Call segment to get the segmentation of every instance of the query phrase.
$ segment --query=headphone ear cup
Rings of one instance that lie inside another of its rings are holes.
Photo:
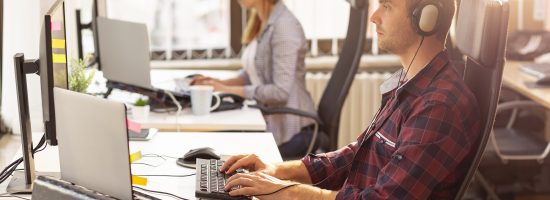
[[[439,21],[440,9],[437,4],[429,3],[423,3],[416,7],[413,11],[412,18],[413,28],[419,35],[424,36],[430,36],[438,31]]]

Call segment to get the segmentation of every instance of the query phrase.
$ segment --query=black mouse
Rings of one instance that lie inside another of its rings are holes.
[[[215,150],[209,147],[202,147],[204,148],[199,148],[193,149],[188,152],[182,157],[177,159],[177,164],[181,166],[192,168],[194,167],[197,158],[206,159],[220,159],[220,157],[216,152]]]

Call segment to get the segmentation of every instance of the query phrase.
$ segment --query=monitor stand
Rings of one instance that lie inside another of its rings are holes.
[[[19,111],[21,134],[21,139],[24,171],[15,171],[6,191],[9,193],[18,193],[28,191],[32,191],[32,185],[36,177],[34,162],[34,156],[32,140],[32,136],[28,98],[26,78],[26,74],[39,74],[39,59],[31,60],[25,60],[23,53],[17,53],[14,57],[14,64],[16,77],[17,97],[19,104]]]
[[[149,97],[150,107],[151,107],[151,111],[156,112],[173,112],[177,111],[177,106],[173,102],[171,98],[164,92],[159,90],[155,90],[147,89],[131,85],[116,82],[108,81],[106,85],[107,89],[108,89],[104,96],[107,99],[112,93],[113,89],[117,89],[126,91],[140,94]],[[185,98],[183,97],[176,97],[180,102],[182,107],[190,107],[190,97]]]

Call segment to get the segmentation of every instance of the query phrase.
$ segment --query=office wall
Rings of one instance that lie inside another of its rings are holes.
[[[39,4],[40,0],[19,0],[15,1],[4,1],[5,10],[4,15],[4,38],[3,65],[2,92],[3,90],[1,112],[8,126],[12,127],[14,132],[20,133],[17,104],[15,77],[13,63],[13,55],[18,52],[25,53],[25,58],[38,58],[39,54],[38,50],[39,38]],[[41,126],[41,123],[36,123],[41,117],[41,106],[39,80],[39,76],[28,76],[28,85],[32,124],[35,128]]]
[[[3,54],[3,15],[3,0],[0,0],[0,108],[2,105],[2,72],[3,64],[2,66]],[[0,123],[2,123],[1,121]]]
[[[43,17],[49,8],[56,0],[22,0],[10,1],[4,1],[4,31],[2,32],[4,37],[4,48],[2,54],[3,58],[2,63],[2,98],[1,114],[5,118],[7,125],[11,127],[15,133],[20,133],[18,109],[13,61],[13,55],[16,53],[24,53],[26,58],[39,58],[39,42],[40,32],[43,21]],[[31,117],[31,125],[34,131],[43,131],[41,99],[39,77],[35,75],[28,75],[28,87],[29,105]],[[76,37],[76,29],[75,10],[80,4],[80,0],[65,0],[66,28],[67,51],[69,60],[78,57]]]

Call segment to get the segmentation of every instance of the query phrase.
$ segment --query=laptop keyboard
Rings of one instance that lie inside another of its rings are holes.
[[[230,177],[224,173],[221,173],[219,169],[223,165],[224,161],[212,159],[211,160],[201,159],[196,159],[196,188],[195,193],[196,197],[210,198],[215,199],[226,199],[230,200],[243,199],[250,199],[249,197],[241,196],[229,196],[228,192],[224,190],[226,179]],[[243,171],[239,169],[238,173]],[[238,188],[232,188],[232,190],[237,189]]]

